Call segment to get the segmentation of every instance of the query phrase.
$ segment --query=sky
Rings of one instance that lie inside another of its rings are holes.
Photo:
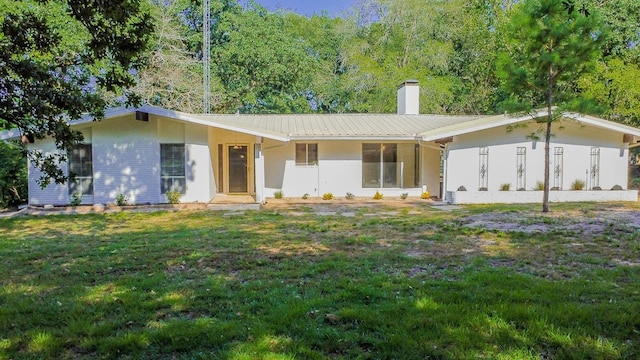
[[[320,14],[322,10],[326,10],[329,16],[334,17],[340,16],[342,12],[354,4],[354,0],[256,0],[257,3],[272,11],[280,9],[290,10],[308,16],[315,14]]]

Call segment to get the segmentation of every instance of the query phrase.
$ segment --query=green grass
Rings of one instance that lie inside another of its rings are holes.
[[[27,217],[0,221],[0,359],[83,358],[164,359],[453,359],[481,358],[500,359],[635,359],[640,357],[640,237],[636,228],[615,224],[591,235],[559,230],[535,234],[465,227],[465,217],[482,213],[516,214],[523,224],[562,226],[564,216],[590,221],[601,205],[560,205],[555,219],[540,216],[537,206],[473,206],[453,213],[420,208],[420,215],[377,216],[371,208],[352,217],[303,215],[290,217],[286,212],[261,211],[228,216],[212,211],[102,214],[98,215]],[[610,205],[637,213],[637,205]]]

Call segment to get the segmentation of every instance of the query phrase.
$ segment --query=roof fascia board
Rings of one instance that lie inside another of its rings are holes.
[[[115,108],[106,110],[105,113],[104,119],[113,118],[135,113],[135,111],[147,111],[145,110],[140,110],[146,107],[144,106],[139,109],[122,107]],[[5,132],[0,132],[0,140],[4,140],[19,139],[22,135],[18,129],[13,129]],[[88,114],[81,116],[81,118],[69,121],[68,122],[68,126],[76,126],[95,121],[94,117]]]
[[[461,124],[458,124],[445,127],[422,133],[422,141],[432,141],[436,140],[488,129],[520,122],[533,120],[547,114],[546,110],[537,112],[538,113],[522,116],[514,117],[502,115],[487,117]]]
[[[220,123],[215,121],[215,119],[206,120],[198,118],[186,113],[150,106],[145,106],[137,110],[140,111],[145,111],[151,114],[185,122],[211,127],[214,127],[230,131],[234,131],[256,136],[260,136],[278,141],[287,142],[290,140],[286,135],[280,135],[243,128]]]
[[[220,128],[225,130],[234,131],[256,136],[260,136],[278,141],[286,142],[290,141],[287,136],[267,133],[219,123],[213,120],[207,121],[189,115],[189,114],[152,106],[146,105],[138,108],[116,108],[107,110],[103,119],[108,119],[133,114],[137,111],[146,112],[150,114],[190,123],[212,127]],[[20,139],[22,133],[17,129],[14,129],[0,133],[0,140]],[[96,119],[89,115],[85,115],[79,119],[68,122],[70,126],[76,126],[92,122]]]
[[[617,123],[603,119],[595,117],[574,113],[567,113],[562,116],[566,118],[572,119],[579,122],[588,124],[597,127],[621,133],[628,134],[640,137],[640,129],[626,125]]]
[[[419,136],[411,135],[413,136],[321,136],[293,136],[293,135],[289,137],[291,141],[417,141],[421,139]]]

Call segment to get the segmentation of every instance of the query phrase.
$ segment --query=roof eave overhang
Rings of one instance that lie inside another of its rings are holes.
[[[624,134],[629,134],[640,138],[640,129],[629,126],[611,121],[598,118],[586,115],[575,113],[565,113],[563,117],[600,128],[609,130],[617,132]]]
[[[501,126],[504,126],[526,121],[534,120],[543,116],[546,116],[546,111],[540,111],[535,113],[519,116],[498,115],[471,121],[466,123],[454,125],[421,133],[420,135],[422,141],[434,141],[474,132],[485,130]]]
[[[335,136],[318,135],[314,136],[300,135],[292,135],[288,138],[292,141],[417,141],[421,139],[420,137],[415,135],[403,136],[391,136],[369,135],[355,135]]]
[[[148,106],[138,109],[138,111],[145,111],[151,114],[185,122],[190,123],[227,130],[270,139],[283,142],[288,142],[289,140],[285,134],[281,134],[263,131],[255,129],[245,128],[240,126],[236,126],[218,122],[213,119],[204,119],[186,113]]]

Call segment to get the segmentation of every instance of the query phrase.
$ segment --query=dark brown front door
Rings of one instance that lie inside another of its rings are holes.
[[[248,193],[248,147],[239,145],[228,146],[228,160],[229,167],[228,171],[229,177],[229,193]]]

